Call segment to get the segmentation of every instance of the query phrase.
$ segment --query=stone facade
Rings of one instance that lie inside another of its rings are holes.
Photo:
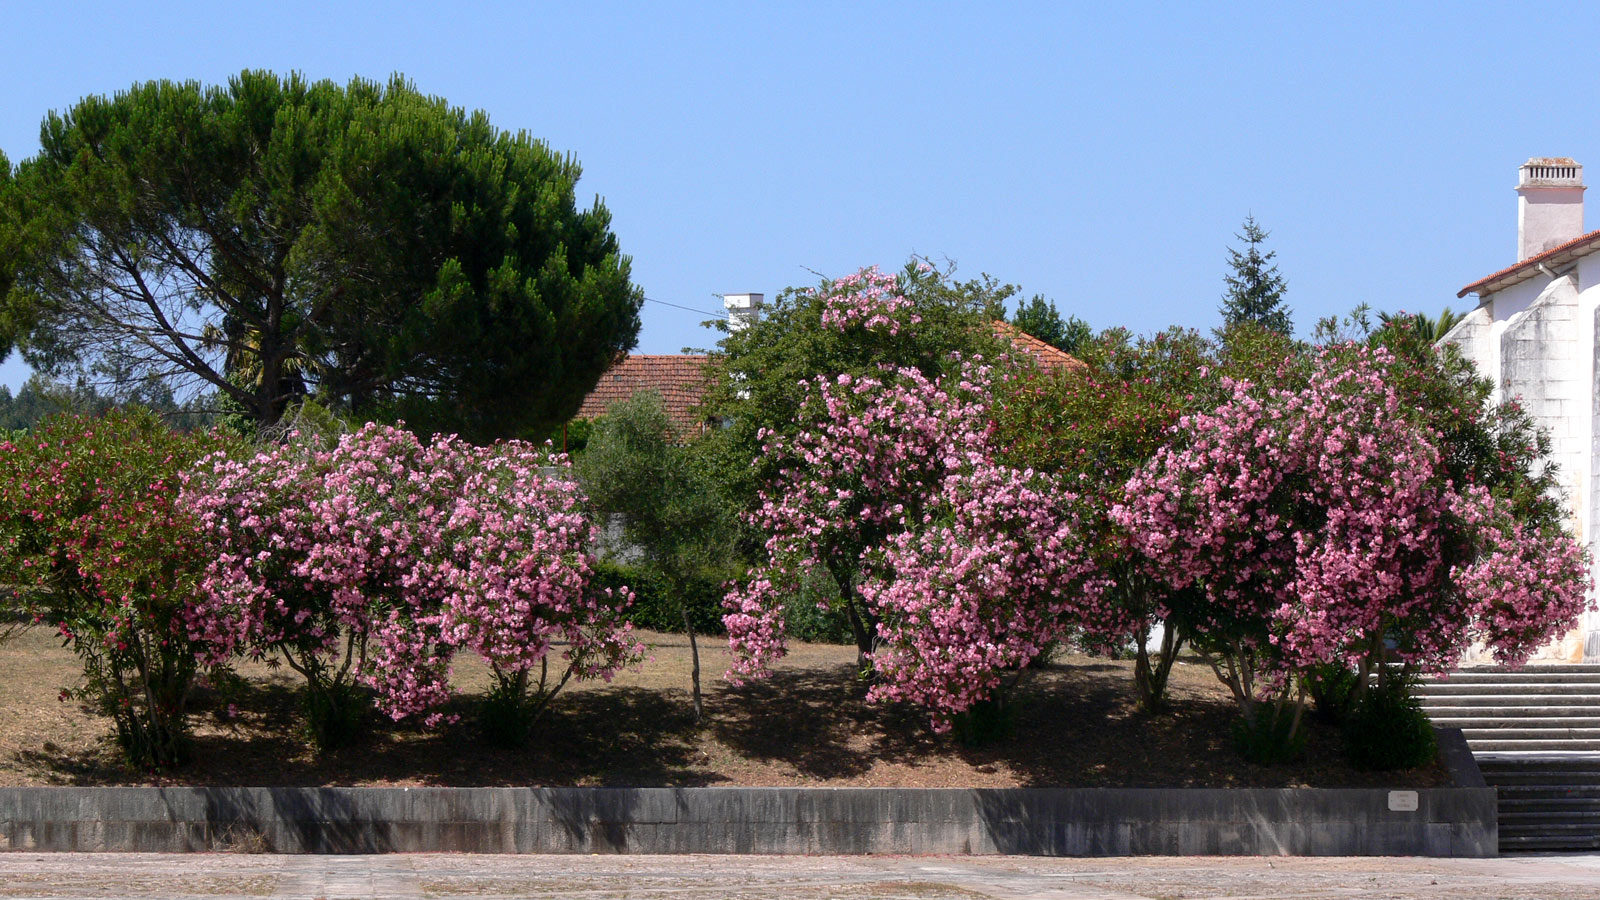
[[[1600,329],[1600,232],[1583,232],[1581,166],[1566,158],[1535,158],[1522,165],[1518,205],[1518,262],[1462,289],[1457,296],[1477,295],[1478,303],[1442,340],[1455,345],[1496,383],[1496,400],[1517,399],[1553,440],[1549,462],[1558,467],[1558,480],[1567,500],[1572,533],[1594,550],[1600,531],[1600,384],[1596,334]],[[1588,613],[1579,628],[1540,655],[1544,658],[1575,662],[1600,660],[1600,615]]]

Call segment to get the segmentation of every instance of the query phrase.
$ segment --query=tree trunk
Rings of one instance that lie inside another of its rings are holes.
[[[1183,641],[1174,623],[1166,622],[1164,628],[1159,659],[1153,666],[1148,649],[1149,630],[1145,627],[1137,638],[1137,645],[1135,679],[1141,709],[1148,713],[1158,712],[1166,706],[1165,694],[1171,670]]]
[[[865,612],[857,601],[852,573],[841,565],[829,565],[828,568],[835,581],[845,605],[846,616],[858,650],[857,668],[865,672],[869,665],[869,656],[872,651],[877,623],[871,615]]]
[[[697,637],[691,619],[687,604],[681,602],[682,594],[680,593],[680,607],[691,650],[692,662],[691,678],[692,684],[692,703],[696,725],[702,722],[703,715],[703,709],[701,683],[701,669],[697,643]]]

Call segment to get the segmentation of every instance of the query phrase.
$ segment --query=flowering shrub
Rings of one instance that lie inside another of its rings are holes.
[[[184,492],[216,554],[202,581],[203,597],[190,614],[189,631],[215,663],[242,654],[281,660],[305,677],[313,737],[325,747],[353,738],[355,685],[372,689],[379,709],[396,720],[424,713],[431,725],[441,716],[433,710],[449,697],[448,668],[455,649],[465,647],[480,652],[519,699],[535,666],[545,675],[556,640],[566,641],[564,672],[554,690],[571,677],[607,677],[637,652],[618,614],[627,596],[589,592],[585,545],[592,535],[576,488],[565,479],[541,473],[541,466],[566,464],[516,441],[479,449],[447,436],[426,446],[404,429],[370,424],[327,449],[299,436],[242,460],[217,453],[199,465]]]
[[[1355,668],[1361,683],[1386,660],[1400,663],[1406,671],[1444,671],[1474,638],[1484,639],[1502,661],[1518,662],[1576,618],[1586,603],[1587,576],[1581,548],[1557,530],[1521,525],[1483,489],[1450,480],[1432,430],[1420,425],[1383,373],[1393,360],[1386,350],[1342,347],[1323,351],[1305,389],[1261,389],[1244,381],[1229,384],[1233,396],[1216,410],[1184,417],[1173,440],[1127,483],[1127,502],[1114,513],[1146,555],[1161,562],[1168,584],[1200,591],[1191,622],[1200,649],[1213,655],[1218,673],[1253,723],[1258,701],[1276,695],[1280,711],[1299,674],[1325,662]]]
[[[1063,639],[1079,621],[1120,619],[1120,610],[1102,604],[1105,584],[1082,545],[1082,529],[1063,509],[1074,501],[1053,479],[977,458],[947,474],[921,525],[890,536],[861,593],[878,618],[882,644],[872,660],[880,679],[869,691],[869,699],[911,702],[933,711],[938,730],[948,726],[951,714],[971,710],[981,702],[1004,700],[1003,673],[1012,673],[1012,684],[1049,643]]]
[[[760,676],[785,647],[781,598],[797,590],[799,576],[810,566],[825,566],[844,589],[856,629],[871,627],[872,649],[866,656],[877,677],[871,699],[909,701],[928,708],[939,731],[949,727],[951,717],[1001,695],[1006,671],[1018,671],[1072,625],[1094,613],[1115,614],[1098,605],[1101,586],[1080,546],[1076,524],[1065,511],[1075,501],[1055,480],[995,463],[986,401],[992,389],[989,370],[977,364],[935,382],[908,368],[878,377],[817,379],[805,404],[806,425],[794,438],[770,437],[766,452],[783,460],[778,481],[765,490],[752,521],[768,534],[766,563],[728,597],[726,622],[735,656],[734,677]]]
[[[441,614],[446,642],[474,650],[488,662],[497,682],[488,703],[500,713],[485,720],[500,743],[519,744],[545,707],[571,678],[610,680],[620,669],[642,657],[643,647],[633,638],[626,612],[634,597],[628,587],[599,587],[588,551],[598,537],[596,525],[585,512],[585,499],[565,460],[526,443],[508,442],[485,448],[469,448],[447,439],[434,447],[453,454],[465,476],[458,487],[443,531],[448,552],[441,566],[448,589]],[[555,680],[551,680],[549,660],[557,642],[565,643]]]
[[[901,293],[899,279],[896,275],[884,273],[874,266],[834,281],[823,295],[822,327],[845,333],[853,329],[898,336],[902,328],[921,324],[921,317],[914,310],[914,302]]]
[[[0,577],[21,589],[27,610],[55,627],[85,665],[85,687],[78,693],[114,720],[120,746],[132,764],[167,768],[184,757],[186,705],[197,662],[184,627],[184,611],[200,594],[199,582],[208,558],[203,545],[194,539],[190,509],[178,500],[182,469],[222,446],[223,439],[212,434],[175,434],[148,412],[113,412],[102,418],[67,416],[49,419],[28,433],[0,444]]]
[[[764,675],[769,661],[784,653],[783,597],[797,592],[802,572],[820,565],[835,578],[864,659],[877,636],[874,610],[859,593],[861,568],[890,535],[920,520],[923,499],[938,490],[946,473],[983,454],[983,410],[970,383],[963,380],[946,389],[915,370],[905,369],[879,377],[838,376],[835,380],[815,379],[801,408],[804,425],[796,436],[766,435],[765,453],[777,469],[777,477],[759,492],[760,505],[748,518],[766,537],[767,562],[726,599],[731,612],[724,619],[735,654],[735,675]]]

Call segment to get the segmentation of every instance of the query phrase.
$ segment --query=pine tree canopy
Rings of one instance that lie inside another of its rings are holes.
[[[1270,234],[1258,226],[1252,215],[1243,222],[1243,232],[1234,236],[1245,243],[1244,251],[1228,248],[1231,273],[1224,277],[1227,287],[1221,308],[1225,327],[1250,322],[1288,337],[1292,332],[1291,312],[1282,300],[1287,284],[1274,262],[1276,251],[1262,252],[1262,246]]]
[[[221,86],[151,80],[110,97],[92,96],[42,122],[40,154],[0,174],[0,246],[16,269],[0,315],[0,338],[13,336],[29,363],[50,374],[87,369],[112,358],[130,376],[213,392],[257,423],[273,423],[292,404],[307,397],[362,418],[407,420],[417,430],[455,431],[478,441],[538,431],[570,416],[613,357],[636,344],[641,300],[601,202],[580,210],[574,195],[581,167],[525,133],[497,130],[482,111],[469,112],[418,92],[407,80],[332,82],[248,70]]]
[[[1074,315],[1062,318],[1053,301],[1048,301],[1041,295],[1036,295],[1020,305],[1011,322],[1023,332],[1071,354],[1093,337],[1093,331],[1086,322]]]

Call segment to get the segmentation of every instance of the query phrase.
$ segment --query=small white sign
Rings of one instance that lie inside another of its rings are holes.
[[[1405,812],[1417,811],[1419,807],[1419,797],[1418,792],[1414,791],[1397,790],[1388,792],[1388,807],[1390,811]]]

